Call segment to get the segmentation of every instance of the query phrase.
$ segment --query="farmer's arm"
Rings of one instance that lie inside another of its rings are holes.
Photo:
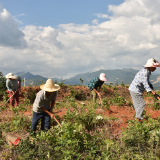
[[[155,95],[155,93],[152,89],[151,93],[154,95]]]
[[[151,92],[153,95],[154,92],[153,89],[151,88],[149,84],[150,84],[149,79],[150,76],[148,71],[146,69],[141,75],[141,81],[143,84],[143,85],[147,92]],[[152,92],[153,91],[153,93]]]
[[[151,87],[151,85],[149,84],[151,84],[148,79],[148,77],[146,76],[143,81],[144,89],[145,87],[146,91],[152,93],[154,96],[155,94],[155,93]]]
[[[55,104],[55,100],[54,99],[51,103],[51,111],[50,109],[51,113]]]
[[[12,89],[10,84],[10,80],[8,78],[6,81],[6,86],[8,91],[11,92],[12,92],[13,96],[15,93]]]
[[[99,97],[100,95],[100,94],[96,89],[92,89],[98,94]]]
[[[100,103],[102,104],[101,96],[99,92],[95,89],[93,89],[97,94],[98,95],[100,99]]]
[[[10,80],[8,78],[6,81],[6,86],[8,91],[11,92],[12,92],[12,89],[10,85]]]
[[[54,107],[57,95],[57,91],[55,91],[54,93],[53,91],[52,97],[53,99],[50,105],[51,105],[51,109],[50,112],[52,112],[53,108]]]
[[[54,114],[45,109],[45,107],[41,107],[41,109],[45,112],[53,119],[55,118]]]

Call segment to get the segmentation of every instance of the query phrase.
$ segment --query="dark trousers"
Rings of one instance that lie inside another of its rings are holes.
[[[50,129],[50,117],[47,113],[43,112],[41,113],[37,113],[33,111],[33,115],[32,120],[31,129],[32,131],[36,131],[37,126],[40,119],[41,119],[41,130],[43,130],[48,129],[46,130]]]

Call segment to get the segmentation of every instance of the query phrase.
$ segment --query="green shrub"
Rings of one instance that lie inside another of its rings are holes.
[[[102,91],[107,92],[108,91],[106,85],[103,85],[101,88]]]
[[[0,95],[1,95],[5,94],[7,89],[6,86],[6,79],[3,75],[1,71],[0,74]]]
[[[159,100],[158,100],[154,98],[153,99],[154,103],[152,107],[153,107],[153,110],[160,110],[160,105]]]
[[[124,87],[125,87],[125,85],[122,81],[121,86]]]
[[[149,148],[151,145],[150,140],[149,142],[151,134],[155,129],[159,129],[160,127],[160,123],[156,120],[154,120],[150,118],[148,119],[149,123],[147,123],[144,121],[143,123],[135,122],[134,123],[129,125],[128,127],[129,128],[124,130],[122,138],[122,142],[124,142],[126,147],[130,147],[138,151],[139,151],[139,147],[142,148],[140,149],[146,151],[148,146]]]
[[[96,135],[92,135],[92,136],[88,133],[86,133],[82,126],[82,125],[63,122],[62,123],[62,127],[61,129],[58,125],[53,128],[52,128],[47,132],[42,131],[37,134],[35,138],[31,138],[34,140],[32,141],[28,138],[25,140],[21,142],[20,146],[13,148],[15,153],[17,154],[17,158],[22,159],[40,159],[44,160],[49,159],[49,160],[54,159],[64,159],[68,160],[73,159],[98,159],[103,158],[105,157],[101,154],[102,152],[100,146],[103,145],[103,140],[98,137],[100,136]]]
[[[103,99],[102,100],[103,107],[105,107],[105,109],[109,110],[110,108],[109,99],[107,98]]]

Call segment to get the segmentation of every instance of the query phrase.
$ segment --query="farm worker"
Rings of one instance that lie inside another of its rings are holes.
[[[101,101],[100,91],[101,87],[103,84],[103,83],[107,81],[106,76],[104,73],[101,73],[100,76],[95,78],[91,81],[90,82],[88,85],[89,90],[90,89],[93,96],[93,102],[96,103],[97,95],[98,95]],[[102,105],[102,102],[101,103]]]
[[[151,72],[154,72],[158,66],[159,68],[160,66],[160,65],[158,61],[153,58],[150,59],[149,58],[145,66],[144,64],[143,67],[135,76],[135,77],[132,82],[129,88],[130,94],[132,98],[133,102],[134,108],[136,112],[135,121],[136,119],[140,122],[142,122],[143,116],[142,114],[145,107],[145,102],[142,94],[146,88],[147,93],[148,92],[150,92],[155,96],[156,100],[158,96],[159,97],[153,90],[153,87],[149,80],[149,78],[151,74]]]
[[[45,84],[44,84],[40,86],[41,90],[37,93],[36,98],[33,105],[33,114],[31,128],[31,133],[35,133],[36,129],[37,126],[40,119],[41,119],[41,130],[50,129],[50,118],[54,118],[55,117],[53,113],[52,112],[55,102],[57,96],[57,92],[60,88],[60,86],[56,84],[53,83],[55,82],[51,79],[48,79]]]
[[[8,73],[6,76],[6,84],[7,90],[9,91],[10,103],[10,104],[13,108],[14,104],[14,100],[15,101],[15,105],[16,107],[19,103],[19,91],[21,91],[21,77],[13,74],[14,73]]]

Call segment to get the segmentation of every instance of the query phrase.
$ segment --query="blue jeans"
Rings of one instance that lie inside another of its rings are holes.
[[[37,113],[33,111],[33,115],[32,119],[31,130],[35,132],[39,121],[41,118],[41,130],[43,130],[48,129],[46,130],[50,129],[50,117],[47,113],[43,112],[41,113]]]

